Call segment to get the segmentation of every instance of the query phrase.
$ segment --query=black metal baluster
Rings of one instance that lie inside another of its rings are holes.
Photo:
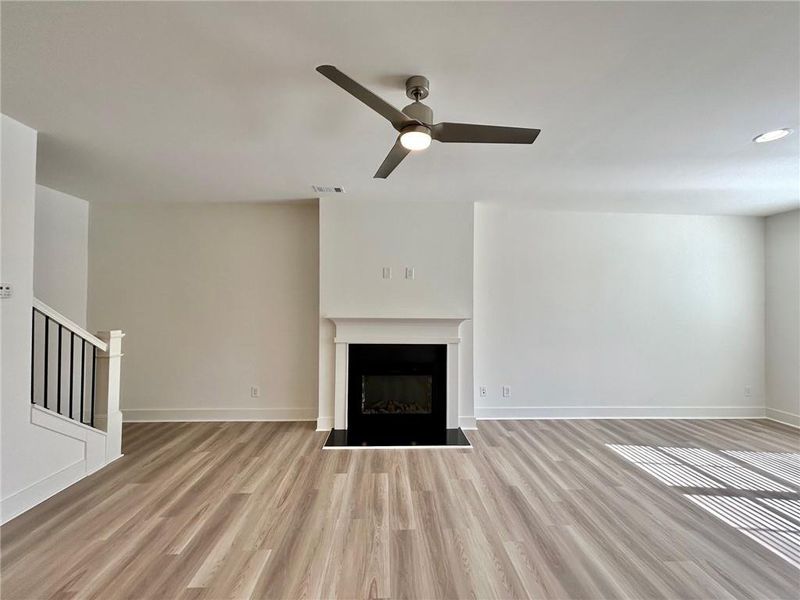
[[[85,352],[86,340],[82,338],[82,344],[81,349],[82,353],[81,368],[81,378],[80,401],[80,422],[83,423],[84,419],[84,401],[85,393],[84,395],[85,372]]]
[[[92,371],[92,385],[91,404],[90,425],[94,428],[94,408],[95,398],[96,376],[96,348],[97,347],[93,346]]]
[[[44,390],[43,399],[45,408],[48,408],[48,397],[49,379],[48,375],[49,367],[49,324],[50,318],[45,314],[45,332],[44,355]]]
[[[62,331],[63,327],[59,322],[58,337],[58,356],[57,361],[58,365],[57,374],[57,412],[61,414],[61,370],[62,336],[63,338]]]
[[[69,418],[72,419],[73,417],[73,409],[74,369],[73,361],[74,355],[74,340],[75,336],[74,332],[70,332],[71,334],[70,349],[70,375],[69,379],[70,383],[69,406]]]
[[[36,311],[35,307],[32,311],[32,319],[31,352],[31,403],[35,404],[34,398],[35,380],[35,331]]]

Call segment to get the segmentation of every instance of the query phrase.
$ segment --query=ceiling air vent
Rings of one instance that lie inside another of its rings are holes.
[[[312,188],[316,193],[323,194],[345,193],[344,187],[334,186],[324,186],[312,185]]]

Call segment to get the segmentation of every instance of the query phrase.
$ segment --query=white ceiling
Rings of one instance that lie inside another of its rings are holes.
[[[332,3],[2,3],[2,111],[40,131],[39,183],[94,201],[279,201],[312,198],[311,184],[343,185],[351,196],[376,199],[420,199],[511,202],[551,209],[768,215],[800,204],[800,134],[769,144],[752,144],[754,135],[780,127],[800,128],[800,4],[796,3]],[[313,70],[322,63],[333,64],[397,106],[408,104],[402,83],[409,74],[424,74],[431,80],[430,104],[437,119],[542,128],[534,146],[432,145],[429,150],[409,157],[387,181],[371,179],[396,136],[389,124]]]

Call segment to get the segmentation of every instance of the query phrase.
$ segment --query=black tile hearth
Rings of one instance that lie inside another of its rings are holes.
[[[417,447],[423,448],[436,447],[452,447],[471,448],[471,444],[461,429],[446,429],[441,435],[421,436],[417,439],[410,439],[415,436],[404,435],[400,437],[380,432],[371,435],[355,434],[347,430],[340,430],[332,429],[324,445],[325,449],[338,449],[371,447],[372,448],[388,447],[397,448],[406,447],[410,448]]]

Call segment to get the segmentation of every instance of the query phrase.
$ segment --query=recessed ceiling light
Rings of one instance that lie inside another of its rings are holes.
[[[787,136],[793,132],[793,130],[788,128],[784,128],[767,132],[757,136],[752,140],[757,143],[762,143],[774,141],[783,138]]]

